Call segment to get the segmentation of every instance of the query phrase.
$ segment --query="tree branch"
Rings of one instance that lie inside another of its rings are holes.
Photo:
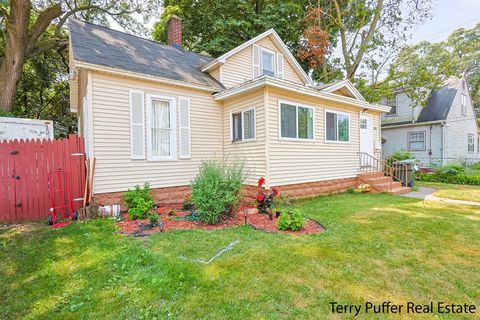
[[[41,12],[33,25],[29,31],[29,37],[27,46],[26,51],[26,56],[28,57],[33,49],[37,40],[41,36],[51,23],[53,19],[61,16],[62,12],[61,4],[57,3]]]

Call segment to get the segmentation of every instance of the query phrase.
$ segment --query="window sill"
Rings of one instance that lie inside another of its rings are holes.
[[[351,141],[343,141],[329,140],[325,140],[325,143],[340,144],[351,144]]]
[[[291,138],[279,137],[279,141],[283,141],[298,142],[311,142],[309,143],[315,142],[315,138],[310,139],[302,138]]]
[[[241,140],[231,141],[232,144],[243,143],[248,142],[252,142],[256,141],[256,138],[251,139]]]

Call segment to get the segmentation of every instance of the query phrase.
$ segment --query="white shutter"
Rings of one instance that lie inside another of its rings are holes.
[[[137,91],[130,91],[130,138],[131,146],[131,159],[145,159],[145,141],[144,118],[144,96],[143,92]]]
[[[190,158],[191,154],[191,144],[190,121],[190,100],[186,98],[179,98],[179,124],[180,122],[179,131],[179,137],[180,135],[179,144],[180,144],[179,151],[179,158]]]
[[[255,78],[259,77],[261,73],[260,66],[260,48],[258,45],[254,44],[253,43],[252,50],[252,54],[253,74],[253,78]]]
[[[277,77],[283,79],[284,77],[284,59],[283,54],[279,53],[277,53],[277,64],[276,62],[277,70]]]

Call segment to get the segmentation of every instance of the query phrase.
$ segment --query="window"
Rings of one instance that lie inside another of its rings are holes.
[[[360,118],[360,129],[368,129],[368,120],[365,118]]]
[[[391,110],[385,115],[388,116],[396,116],[397,114],[397,96],[395,95],[392,96],[387,98],[385,103],[386,105],[391,107]]]
[[[261,48],[261,59],[262,75],[266,75],[275,76],[275,53],[271,51]]]
[[[349,142],[349,115],[344,113],[337,112],[331,111],[326,111],[326,141],[332,141]]]
[[[467,96],[464,94],[462,94],[461,97],[461,112],[463,116],[466,116],[467,114]]]
[[[280,137],[288,139],[303,139],[314,140],[314,131],[313,108],[304,106],[297,105],[293,103],[285,103],[280,103]]]
[[[249,110],[243,111],[238,113],[232,114],[232,142],[241,141],[246,141],[255,139],[255,112],[254,108]]]
[[[167,160],[176,158],[176,127],[175,104],[175,100],[172,98],[153,95],[148,95],[147,122],[147,150],[148,160]]]
[[[468,134],[468,152],[474,152],[474,135],[472,134]]]
[[[408,135],[408,150],[413,151],[422,151],[426,149],[425,142],[425,137],[426,133],[424,132],[409,132]]]

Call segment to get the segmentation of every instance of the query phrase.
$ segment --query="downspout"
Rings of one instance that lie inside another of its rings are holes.
[[[266,189],[270,189],[271,183],[270,179],[269,158],[269,124],[269,98],[268,89],[265,85],[264,90],[264,101],[265,123],[265,187]]]
[[[441,158],[442,165],[445,165],[445,158],[446,150],[445,152],[446,144],[445,142],[446,138],[446,125],[444,121],[442,124],[442,136],[441,134],[442,142],[442,150],[441,154],[442,160]]]

